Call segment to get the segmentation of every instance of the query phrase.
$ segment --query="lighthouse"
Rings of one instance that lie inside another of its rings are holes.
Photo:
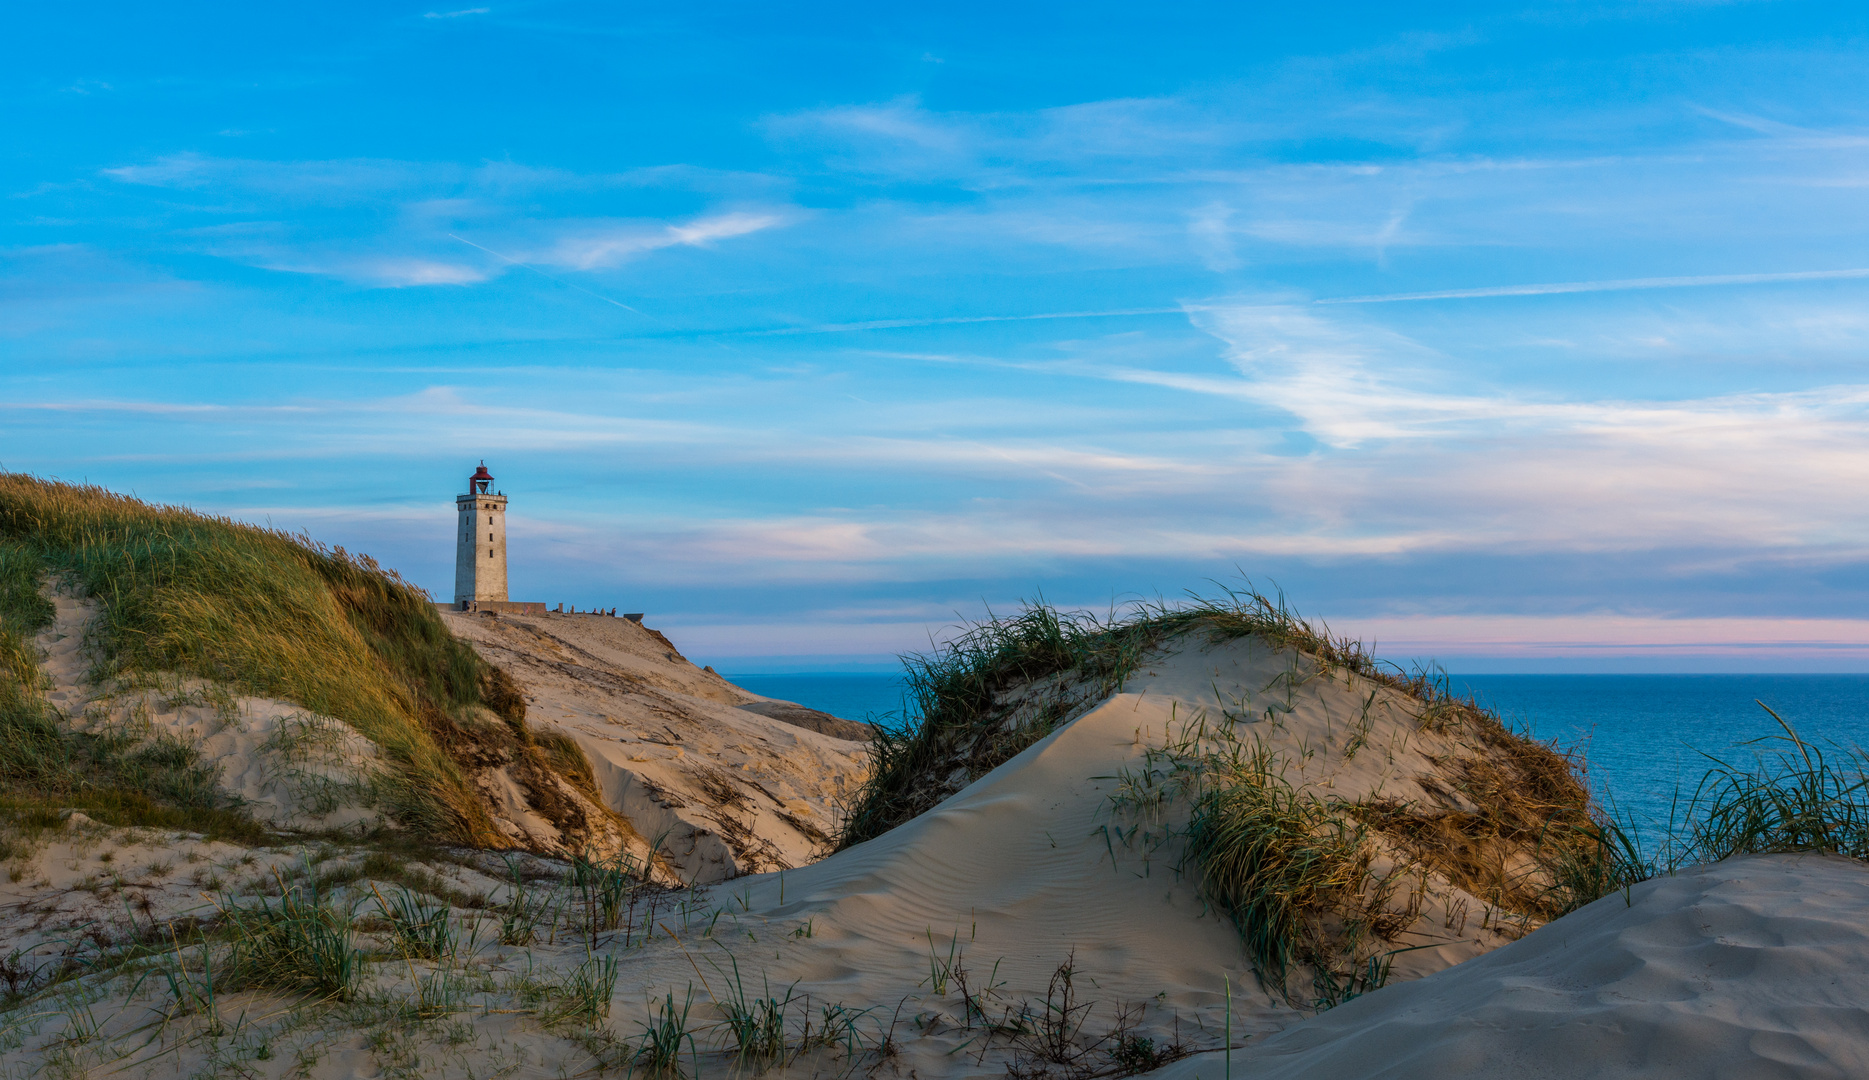
[[[468,492],[457,496],[457,560],[454,606],[457,610],[475,610],[480,602],[506,602],[508,598],[505,513],[508,499],[496,490],[494,479],[483,461],[470,478]]]

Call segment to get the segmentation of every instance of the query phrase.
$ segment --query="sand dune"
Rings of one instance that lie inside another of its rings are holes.
[[[128,728],[174,739],[199,753],[202,763],[217,773],[217,784],[259,822],[284,831],[319,831],[389,825],[381,787],[393,778],[379,747],[341,719],[321,715],[293,702],[238,693],[211,681],[162,673],[125,683],[95,684],[89,679],[95,658],[85,642],[99,610],[97,601],[50,589],[57,617],[35,640],[47,681],[46,698],[76,729]],[[646,860],[649,845],[622,823],[593,804],[588,796],[556,776],[517,776],[510,763],[489,763],[470,777],[485,799],[493,824],[516,847],[545,852],[626,851]],[[574,808],[571,817],[584,826],[574,834],[537,811],[538,794],[523,782],[551,784],[560,803]]]
[[[1249,639],[1210,648],[1193,641],[1147,665],[1126,688],[922,816],[880,837],[802,869],[727,882],[739,925],[757,922],[770,930],[810,924],[810,948],[785,948],[768,960],[749,951],[742,964],[777,985],[797,984],[822,999],[876,1003],[923,1018],[903,1057],[925,1076],[1000,1073],[1016,1049],[1002,1044],[977,1069],[960,1069],[950,1056],[962,1045],[980,1045],[957,988],[935,995],[929,982],[930,966],[959,955],[976,984],[992,983],[990,1012],[1041,999],[1057,966],[1074,957],[1085,1001],[1097,1001],[1091,1024],[1113,1025],[1119,1008],[1130,1007],[1139,1030],[1166,1042],[1179,1030],[1193,1046],[1219,1045],[1227,980],[1234,986],[1235,1033],[1267,1033],[1297,1022],[1304,1014],[1258,984],[1232,927],[1206,908],[1191,882],[1176,872],[1176,852],[1111,837],[1128,822],[1113,801],[1130,771],[1187,725],[1241,707],[1257,715],[1242,721],[1308,786],[1354,796],[1384,793],[1424,797],[1416,778],[1435,775],[1434,756],[1453,756],[1456,740],[1416,729],[1417,706],[1392,691],[1381,691],[1365,730],[1360,706],[1370,688],[1341,678],[1305,678],[1305,661]],[[1425,946],[1395,959],[1395,979],[1406,980],[1491,951],[1524,932],[1483,901],[1442,881],[1430,880],[1417,901],[1417,917],[1396,933],[1397,947]],[[651,947],[636,978],[652,987],[669,978],[678,992],[693,979],[678,955],[657,961]],[[1362,732],[1364,747],[1345,762],[1342,749]],[[1296,661],[1300,673],[1289,696],[1282,683]],[[743,951],[732,937],[720,947]]]
[[[1580,910],[1511,945],[1430,978],[1386,988],[1234,1051],[1233,1076],[1275,1079],[1342,1077],[1426,1080],[1445,1077],[1837,1078],[1869,1076],[1869,867],[1854,859],[1810,855],[1742,856],[1644,883]],[[1159,1073],[1166,1080],[1214,1080],[1226,1071],[1218,1053],[1182,1060]]]

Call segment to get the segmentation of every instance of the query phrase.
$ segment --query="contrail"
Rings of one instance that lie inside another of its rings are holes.
[[[837,324],[827,324],[742,331],[746,335],[786,335],[827,333],[926,326],[1016,321],[1053,320],[1175,314],[1183,314],[1186,308],[1147,308],[1004,315],[963,316],[889,319]]]
[[[548,280],[560,285],[580,292],[609,304],[648,318],[646,314],[635,308],[572,283],[556,278],[530,265],[468,240],[450,232],[448,237],[501,259],[508,263],[531,271]]]
[[[1691,287],[1860,278],[1869,277],[1869,268],[1770,273],[1666,277],[1488,287],[1482,288],[1317,299],[1315,304],[1359,304],[1543,295],[1571,293]]]

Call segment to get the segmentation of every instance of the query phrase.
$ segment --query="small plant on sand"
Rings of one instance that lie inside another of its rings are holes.
[[[636,888],[647,879],[647,868],[639,868],[626,852],[620,851],[609,859],[595,859],[587,854],[576,857],[572,863],[571,883],[585,911],[588,928],[593,935],[600,931],[614,931],[625,927],[625,916],[633,907]]]
[[[220,910],[232,944],[223,966],[232,986],[303,993],[346,1002],[354,995],[363,970],[363,955],[355,946],[352,914],[339,909],[310,882],[288,886],[279,878],[281,894],[276,904],[263,898],[248,907],[225,903]]]
[[[672,1080],[686,1076],[681,1067],[682,1047],[688,1047],[691,1063],[698,1069],[698,1046],[688,1026],[693,997],[692,987],[678,1010],[671,991],[656,1009],[656,1014],[650,1022],[643,1025],[640,1043],[635,1059],[636,1066],[642,1068],[647,1075],[662,1080]]]
[[[728,958],[732,966],[731,997],[716,1003],[722,1015],[724,1032],[739,1066],[752,1069],[756,1073],[783,1062],[788,1052],[787,1013],[794,1000],[792,988],[788,988],[782,998],[773,994],[770,985],[766,983],[763,995],[748,997],[736,959],[729,953]]]
[[[405,887],[392,892],[387,898],[372,885],[380,915],[390,922],[398,947],[405,957],[437,961],[452,959],[457,950],[457,937],[450,906],[444,903],[426,901]]]
[[[613,956],[591,955],[571,972],[556,993],[557,1001],[540,1015],[541,1022],[548,1024],[570,1023],[594,1025],[609,1015],[618,975],[618,960]]]
[[[172,927],[170,933],[171,949],[156,957],[152,969],[132,985],[131,994],[150,973],[161,979],[168,989],[171,1003],[164,1019],[195,1015],[206,1017],[206,1033],[219,1036],[223,1030],[216,999],[214,952],[204,944],[192,951],[185,948]]]
[[[497,908],[500,921],[500,944],[512,946],[527,946],[538,940],[540,923],[549,923],[554,916],[552,898],[549,893],[536,890],[517,864],[508,859],[508,868],[511,880],[507,900]]]
[[[1163,1043],[1135,1032],[1135,1025],[1144,1008],[1136,1005],[1118,1008],[1113,1026],[1100,1036],[1092,1038],[1084,1032],[1096,1003],[1078,1001],[1075,982],[1078,972],[1073,954],[1052,973],[1043,1004],[1024,1002],[1015,1016],[1010,1010],[1004,1020],[988,1029],[990,1034],[1009,1035],[1016,1054],[1006,1065],[1009,1080],[1092,1080],[1150,1071],[1188,1055],[1178,1035]]]
[[[1076,972],[1074,952],[1055,971],[1049,981],[1043,1006],[1034,1010],[1029,1004],[1022,1012],[1015,1043],[1032,1057],[1051,1064],[1070,1065],[1080,1060],[1096,1046],[1082,1046],[1081,1033],[1092,1003],[1078,1003],[1074,984]]]
[[[809,1017],[805,1020],[799,1043],[798,1053],[802,1055],[818,1049],[833,1050],[852,1060],[878,1042],[873,1033],[866,1035],[861,1029],[862,1022],[869,1018],[876,1008],[855,1009],[841,1003],[820,1005],[815,1029]],[[879,1025],[871,1019],[872,1028]]]

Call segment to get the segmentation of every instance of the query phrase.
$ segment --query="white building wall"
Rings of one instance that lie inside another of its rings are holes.
[[[454,602],[458,605],[474,601],[508,601],[505,515],[507,500],[504,495],[482,494],[457,495],[457,564]]]

